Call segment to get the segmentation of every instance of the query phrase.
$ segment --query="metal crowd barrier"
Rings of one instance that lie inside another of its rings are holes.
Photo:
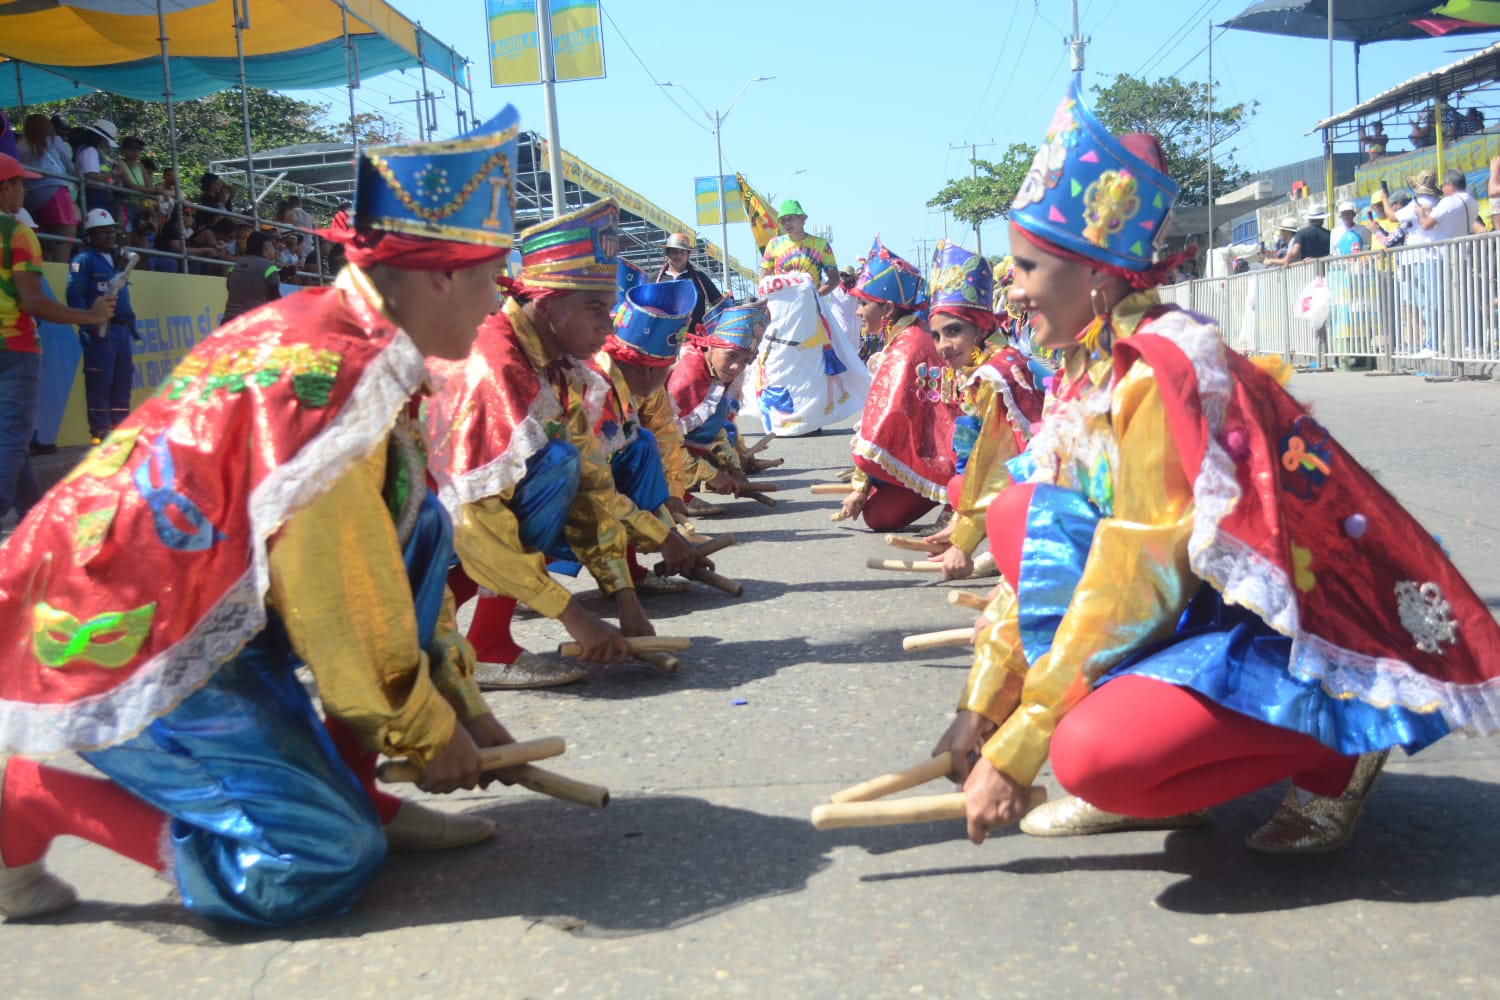
[[[1435,368],[1434,361],[1458,371],[1500,364],[1500,233],[1491,232],[1430,244],[1369,251],[1247,272],[1223,278],[1199,279],[1162,288],[1162,298],[1215,319],[1225,342],[1246,354],[1281,354],[1294,362],[1324,367],[1341,360],[1370,359],[1382,369]],[[1318,276],[1324,280],[1329,305],[1326,323],[1317,327],[1298,317],[1297,306],[1305,291]]]

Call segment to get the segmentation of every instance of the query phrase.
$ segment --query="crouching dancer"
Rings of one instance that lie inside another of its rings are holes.
[[[512,741],[469,678],[473,653],[453,630],[445,577],[452,560],[450,523],[425,486],[423,444],[410,413],[427,386],[426,357],[463,358],[494,301],[496,276],[512,242],[508,177],[519,123],[510,107],[484,126],[447,143],[365,149],[358,164],[358,230],[342,233],[350,262],[335,284],[270,304],[227,325],[187,356],[168,380],[35,507],[0,554],[0,748],[30,754],[76,749],[105,779],[9,756],[0,775],[0,914],[16,919],[63,909],[76,894],[42,866],[56,836],[77,835],[172,876],[187,907],[210,918],[277,927],[348,909],[379,871],[388,847],[381,821],[428,810],[368,791],[374,751],[411,758],[425,770],[421,787],[433,793],[473,787],[482,777],[478,747]],[[337,749],[294,670],[306,663],[342,746]],[[441,199],[413,199],[423,175],[436,169],[452,178]]]

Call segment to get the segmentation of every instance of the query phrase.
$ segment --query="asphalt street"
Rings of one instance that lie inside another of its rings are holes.
[[[923,760],[947,722],[968,668],[967,650],[903,655],[903,635],[963,625],[970,619],[943,599],[956,584],[865,569],[867,556],[899,557],[876,534],[828,521],[838,499],[808,493],[848,462],[849,428],[775,444],[778,508],[731,500],[729,517],[698,521],[704,533],[734,532],[740,543],[717,556],[720,571],[746,584],[741,599],[704,588],[646,600],[659,632],[693,637],[681,674],[667,677],[644,665],[608,668],[565,690],[490,695],[495,710],[519,738],[561,734],[570,749],[548,767],[611,788],[613,803],[598,812],[513,789],[457,794],[433,803],[494,818],[501,832],[490,844],[445,854],[393,856],[385,874],[346,917],[283,931],[253,931],[208,925],[174,904],[170,886],[130,863],[77,840],[58,841],[51,865],[80,888],[84,903],[44,921],[0,926],[0,996],[25,997],[831,997],[1479,997],[1500,995],[1492,942],[1500,890],[1500,772],[1494,743],[1454,737],[1414,758],[1392,758],[1350,846],[1324,858],[1273,859],[1246,851],[1241,840],[1275,808],[1281,788],[1218,807],[1203,830],[1041,841],[1014,832],[973,847],[958,822],[818,833],[808,811],[839,787]],[[1299,375],[1293,386],[1326,425],[1443,541],[1490,607],[1498,607],[1500,386],[1346,374]],[[516,634],[531,650],[547,651],[565,637],[555,622],[527,616]]]

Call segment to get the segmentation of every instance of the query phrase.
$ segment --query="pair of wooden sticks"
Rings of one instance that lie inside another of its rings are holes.
[[[602,786],[587,783],[532,766],[531,762],[561,756],[567,748],[562,737],[548,737],[499,746],[482,748],[480,752],[484,771],[544,795],[600,809],[609,805],[610,791]],[[383,762],[376,771],[379,780],[389,783],[415,783],[421,779],[422,768],[405,758]]]
[[[706,568],[696,568],[690,578],[706,584],[734,596],[742,596],[744,588],[742,584]],[[697,556],[706,557],[735,544],[737,540],[731,532],[704,542],[695,546],[694,551]],[[664,562],[658,562],[653,569],[657,575],[666,575],[666,566]]]
[[[886,796],[949,776],[953,769],[953,753],[945,751],[912,767],[851,786],[833,794],[830,803],[814,807],[811,814],[812,825],[819,830],[856,827],[878,826],[960,819],[966,816],[965,794],[961,792],[878,801]],[[1030,789],[1031,806],[1035,807],[1045,801],[1047,796],[1044,788],[1036,785]]]

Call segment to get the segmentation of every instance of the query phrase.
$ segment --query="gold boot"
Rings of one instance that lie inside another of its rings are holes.
[[[1209,819],[1208,810],[1157,818],[1134,817],[1105,811],[1075,796],[1067,796],[1056,800],[1049,801],[1028,812],[1020,821],[1020,829],[1029,836],[1044,837],[1078,836],[1127,831],[1183,829],[1205,825]]]
[[[1338,796],[1313,796],[1293,786],[1274,815],[1260,828],[1246,838],[1246,847],[1262,853],[1282,855],[1325,853],[1341,847],[1350,839],[1358,818],[1389,753],[1385,750],[1361,755],[1344,791]]]

